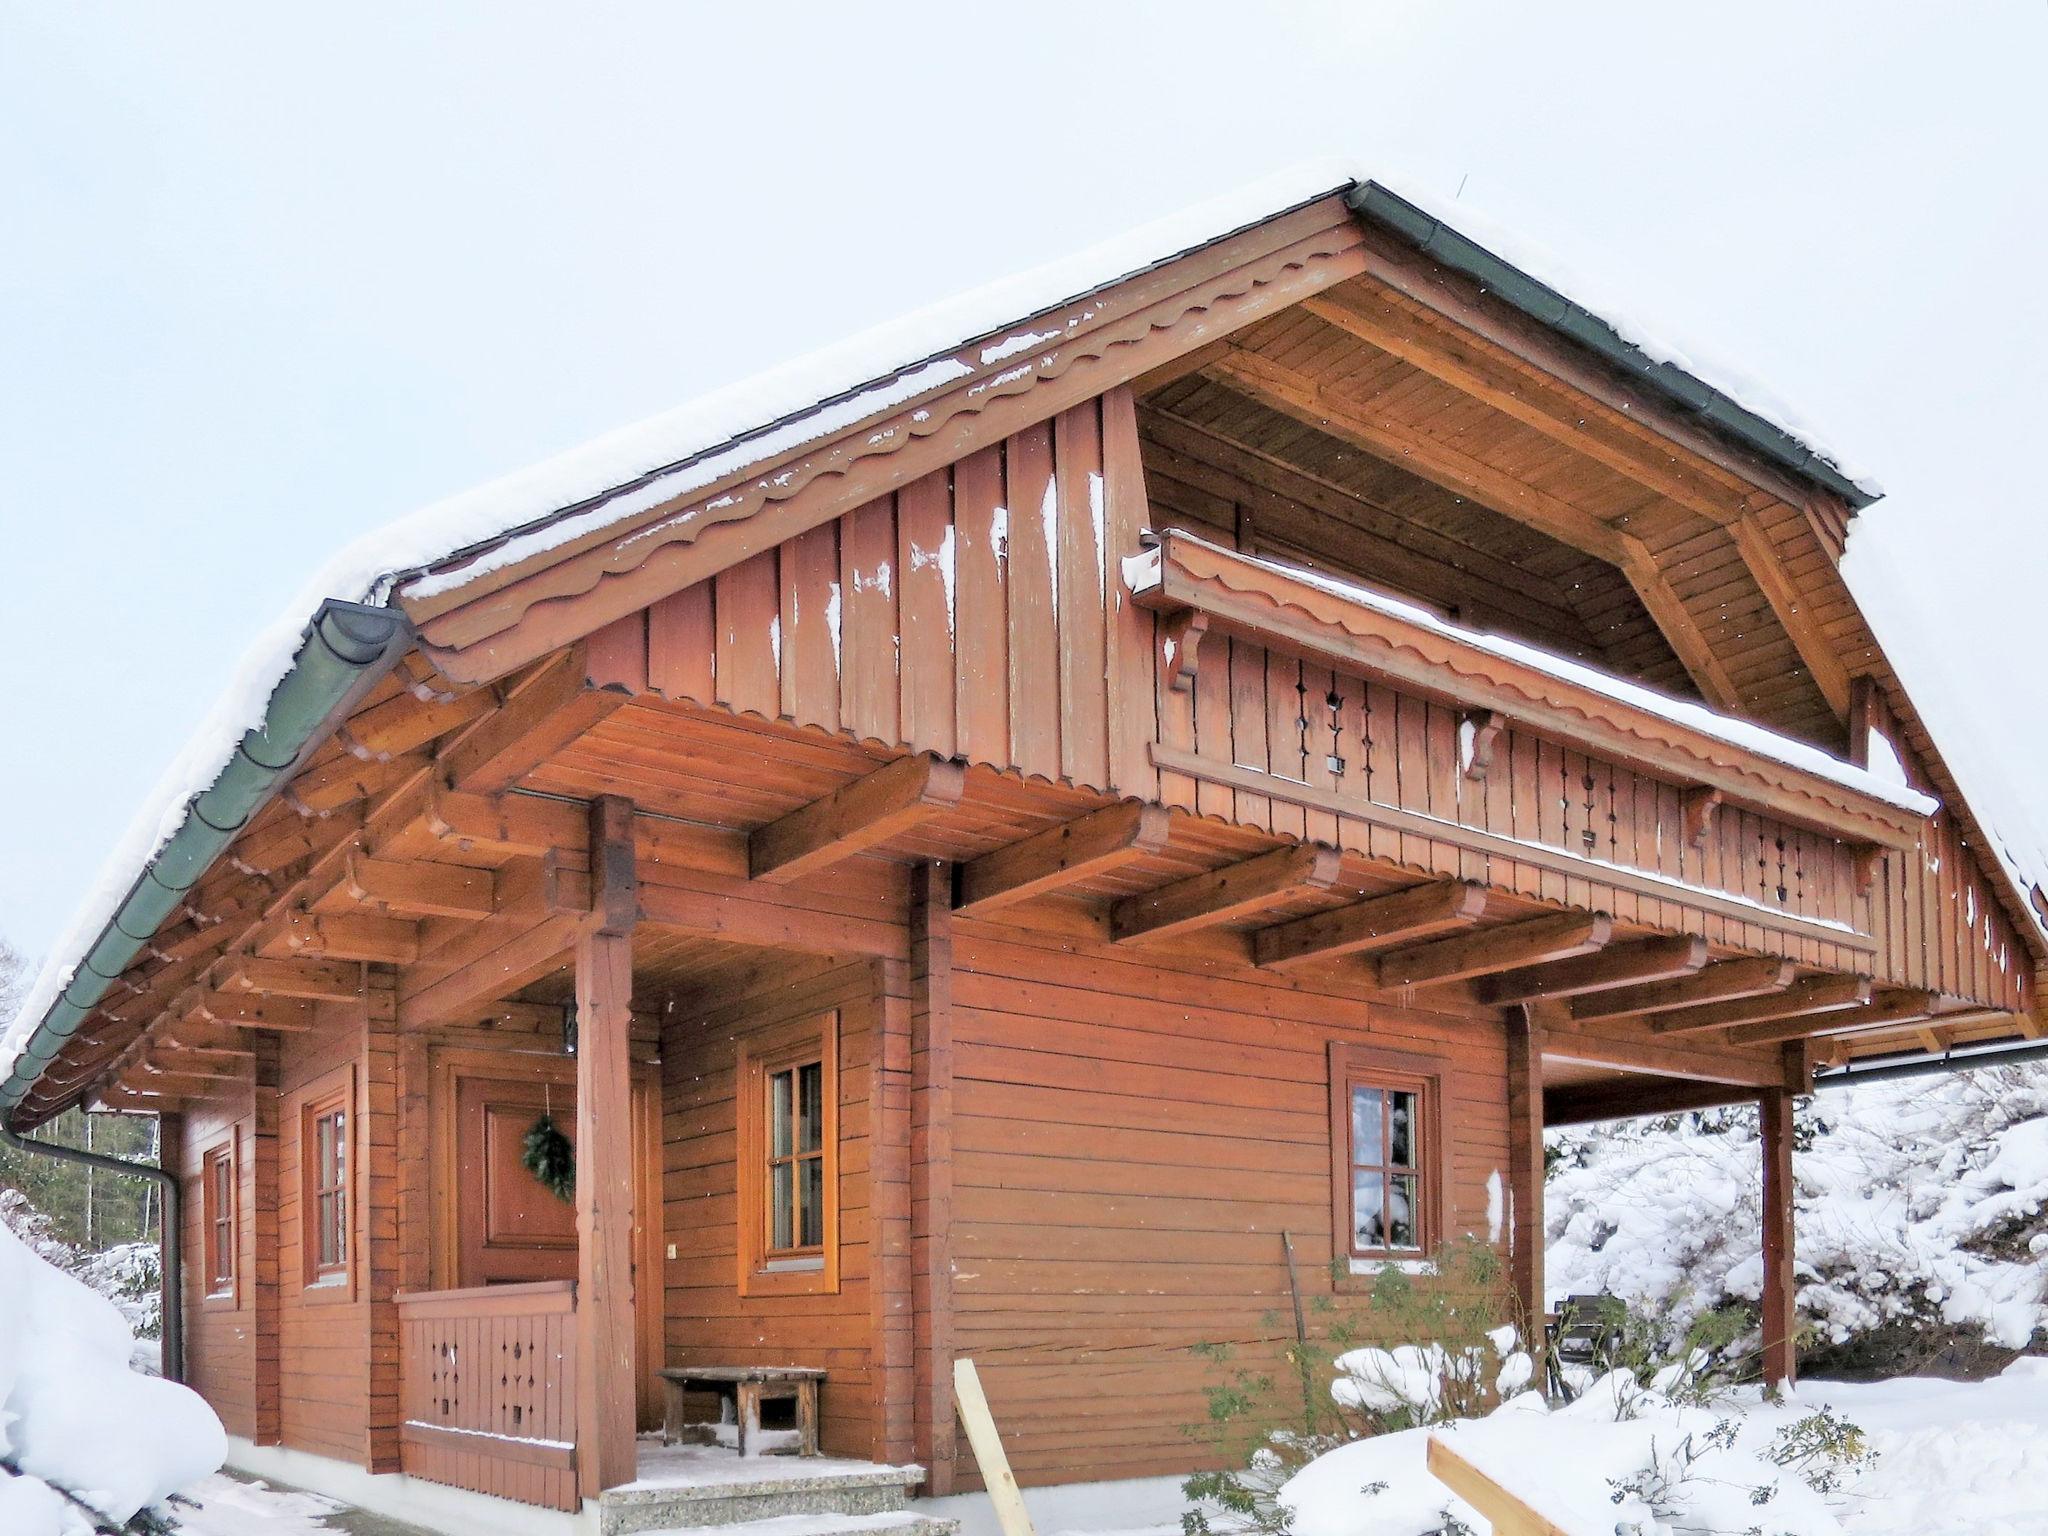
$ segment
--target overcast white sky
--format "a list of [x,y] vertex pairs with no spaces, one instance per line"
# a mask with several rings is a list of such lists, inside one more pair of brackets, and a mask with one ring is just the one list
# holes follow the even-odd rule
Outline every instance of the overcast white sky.
[[1947,677],[1910,664],[1923,709],[1996,727],[2012,781],[2035,795],[2048,744],[2038,640],[2048,544],[2037,460],[2044,406],[2048,7],[1784,4],[1558,6],[1046,3],[987,8],[437,4],[111,6],[0,0],[0,899],[0,934],[33,955],[52,942],[141,799],[254,637],[333,548],[409,509],[951,292],[1047,259],[1300,159],[1337,153],[1437,189],[1553,251],[1647,317],[1752,373],[1872,469],[1893,495],[1865,520],[1944,644]]

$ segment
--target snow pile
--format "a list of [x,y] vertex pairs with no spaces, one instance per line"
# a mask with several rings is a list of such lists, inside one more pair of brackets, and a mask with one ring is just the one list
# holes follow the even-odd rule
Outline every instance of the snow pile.
[[[1820,1345],[1842,1346],[1880,1329],[1974,1336],[2008,1351],[2025,1348],[2048,1328],[2048,1067],[2013,1065],[1820,1093],[1800,1109],[1795,1159],[1800,1308]],[[1671,1318],[1679,1330],[1704,1311],[1761,1295],[1760,1152],[1753,1110],[1730,1109],[1551,1134],[1556,1160],[1546,1190],[1550,1295],[1609,1293]]]
[[18,1189],[0,1189],[0,1222],[39,1258],[105,1296],[119,1311],[134,1337],[133,1364],[155,1374],[159,1369],[162,1310],[162,1272],[158,1245],[144,1241],[126,1243],[92,1254],[55,1236],[49,1219]]
[[330,1498],[295,1490],[272,1489],[260,1481],[243,1481],[217,1473],[184,1490],[177,1517],[180,1536],[329,1536],[337,1530],[327,1518],[345,1512],[345,1506]]
[[120,1314],[108,1300],[51,1266],[0,1224],[0,1452],[8,1466],[0,1472],[0,1530],[11,1536],[82,1536],[97,1523],[79,1504],[95,1511],[99,1522],[117,1526],[219,1467],[226,1450],[225,1434],[210,1408],[190,1390],[129,1369],[133,1340]]

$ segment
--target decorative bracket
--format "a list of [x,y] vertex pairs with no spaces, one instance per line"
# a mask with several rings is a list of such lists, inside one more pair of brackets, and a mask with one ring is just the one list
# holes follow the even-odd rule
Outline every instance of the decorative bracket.
[[1712,825],[1714,814],[1722,802],[1722,792],[1718,789],[1705,786],[1698,786],[1684,792],[1683,808],[1684,834],[1688,845],[1697,848],[1704,847]]
[[1885,851],[1882,847],[1873,844],[1852,846],[1854,888],[1857,896],[1868,897],[1874,889]]
[[1482,780],[1487,776],[1499,736],[1507,724],[1506,717],[1494,710],[1473,709],[1465,712],[1460,727],[1460,744],[1464,774],[1475,780]]
[[1174,691],[1191,692],[1196,678],[1199,645],[1209,626],[1209,615],[1193,609],[1186,609],[1161,616],[1159,631],[1162,669]]

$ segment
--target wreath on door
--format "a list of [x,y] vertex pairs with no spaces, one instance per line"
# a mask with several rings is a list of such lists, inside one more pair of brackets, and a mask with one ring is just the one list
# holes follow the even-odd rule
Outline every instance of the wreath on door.
[[544,1111],[524,1136],[522,1161],[529,1172],[545,1187],[564,1202],[573,1200],[575,1185],[575,1163],[573,1145],[555,1124],[549,1111]]

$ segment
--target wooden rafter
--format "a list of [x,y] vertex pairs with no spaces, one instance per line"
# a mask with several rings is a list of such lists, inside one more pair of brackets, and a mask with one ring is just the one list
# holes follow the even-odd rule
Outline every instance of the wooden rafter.
[[1772,957],[1738,959],[1712,964],[1690,976],[1609,991],[1574,1000],[1571,1010],[1574,1019],[1581,1022],[1595,1022],[1782,992],[1791,985],[1797,973],[1792,962]]
[[955,911],[974,916],[1081,880],[1166,847],[1171,832],[1170,816],[1161,806],[1125,802],[1096,811],[980,856],[960,866]]
[[350,1001],[362,996],[363,969],[359,962],[286,959],[236,954],[219,962],[209,974],[214,986],[228,992],[251,992],[316,1001]]
[[1869,1001],[1873,984],[1869,977],[1823,976],[1800,981],[1778,993],[1680,1009],[1656,1015],[1650,1020],[1651,1028],[1659,1034],[1687,1033],[1810,1015],[1859,1006]]
[[885,842],[937,814],[958,806],[965,787],[965,764],[919,754],[892,762],[755,830],[748,839],[749,870],[754,879],[789,880],[806,875]]
[[354,901],[389,914],[410,917],[450,917],[476,920],[491,916],[497,908],[496,875],[490,870],[422,861],[396,862],[353,854],[348,858],[340,887]]
[[480,794],[506,789],[625,702],[625,694],[594,689],[588,685],[585,647],[579,642],[536,663],[532,671],[516,683],[502,706],[444,753],[439,764],[444,780],[453,788]]
[[1119,943],[1163,938],[1251,915],[1294,898],[1329,889],[1337,880],[1341,856],[1336,849],[1319,843],[1279,849],[1116,901],[1110,912],[1111,937]]
[[1587,955],[1604,948],[1612,934],[1612,918],[1605,913],[1563,913],[1485,928],[1381,954],[1374,966],[1374,986],[1381,991],[1439,984]]
[[1571,997],[1695,975],[1706,963],[1709,949],[1703,936],[1689,935],[1654,939],[1631,944],[1612,946],[1591,954],[1499,974],[1489,978],[1477,989],[1481,1001],[1495,1006]]
[[297,957],[410,965],[420,954],[417,922],[374,914],[316,913],[293,908],[282,913],[258,933],[252,948],[280,950]]
[[1259,966],[1281,970],[1347,955],[1361,954],[1469,926],[1485,915],[1487,887],[1474,881],[1445,880],[1421,885],[1260,929],[1253,936],[1254,959]]
[[1210,364],[1207,375],[1271,408],[1305,421],[1380,458],[1386,459],[1610,564],[1624,575],[1708,701],[1720,709],[1736,709],[1740,695],[1703,635],[1642,541],[1572,504],[1471,455],[1447,441],[1372,413],[1370,406],[1331,394],[1310,376],[1243,348],[1234,348]]
[[315,1004],[299,998],[213,990],[199,990],[180,1015],[243,1029],[301,1032],[313,1029]]
[[1874,993],[1866,1004],[1783,1019],[1762,1021],[1730,1028],[1727,1038],[1734,1045],[1782,1042],[1817,1035],[1839,1035],[1920,1022],[1939,1016],[1944,1001],[1938,993],[1923,989],[1888,989]]

